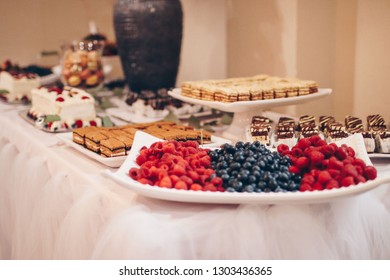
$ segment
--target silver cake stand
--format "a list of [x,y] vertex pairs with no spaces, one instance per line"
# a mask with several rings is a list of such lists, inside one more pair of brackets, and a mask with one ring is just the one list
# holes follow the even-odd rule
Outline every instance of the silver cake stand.
[[169,92],[169,95],[175,98],[185,102],[207,106],[221,111],[234,113],[233,121],[232,122],[228,129],[223,132],[223,137],[236,141],[246,139],[245,134],[245,130],[250,124],[253,116],[260,115],[266,109],[283,106],[301,104],[325,97],[331,94],[332,90],[328,88],[320,88],[317,93],[301,96],[266,100],[250,101],[243,101],[228,103],[213,101],[207,101],[193,98],[181,95],[181,89],[177,88]]

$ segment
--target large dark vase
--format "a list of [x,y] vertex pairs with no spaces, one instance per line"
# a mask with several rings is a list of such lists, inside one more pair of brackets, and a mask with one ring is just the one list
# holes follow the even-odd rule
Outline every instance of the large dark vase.
[[170,88],[175,86],[180,60],[180,56],[182,36],[183,15],[180,0],[117,0],[114,6],[114,25],[118,49],[127,84],[132,91],[138,92],[142,90],[156,90],[162,88]]

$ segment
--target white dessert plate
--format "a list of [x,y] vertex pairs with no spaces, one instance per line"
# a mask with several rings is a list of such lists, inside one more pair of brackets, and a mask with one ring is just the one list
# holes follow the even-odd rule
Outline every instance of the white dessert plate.
[[107,158],[103,157],[96,153],[72,141],[72,132],[67,132],[69,133],[63,133],[56,135],[57,137],[67,145],[73,148],[88,157],[96,161],[101,163],[106,166],[115,168],[121,166],[126,158],[126,156],[123,156]]
[[23,110],[18,113],[20,117],[26,121],[28,123],[32,125],[36,128],[43,131],[51,133],[65,133],[70,132],[74,129],[71,127],[67,128],[69,129],[61,128],[55,131],[53,131],[42,126],[38,124],[39,123],[35,121],[27,116],[28,110],[30,109],[26,109],[24,110]]
[[[337,189],[308,192],[262,193],[241,193],[219,192],[209,192],[185,190],[168,189],[142,184],[132,179],[128,175],[128,171],[133,167],[137,167],[135,160],[141,147],[144,146],[150,146],[153,142],[161,140],[143,132],[137,132],[134,140],[133,147],[126,159],[119,169],[116,172],[104,171],[107,176],[123,186],[128,188],[139,194],[147,197],[165,200],[181,202],[225,204],[308,204],[330,202],[336,199],[348,197],[366,192],[377,187],[386,182],[390,182],[390,177],[378,177],[377,179],[349,187]],[[359,143],[354,143],[360,139],[349,139],[348,144],[356,150],[362,147]],[[365,150],[356,152],[358,156],[366,154]],[[368,158],[361,158],[370,162]]]
[[169,113],[169,111],[167,110],[163,110],[160,117],[156,117],[154,118],[145,116],[140,114],[136,114],[133,112],[119,108],[110,108],[106,109],[106,114],[127,122],[136,123],[146,123],[160,121],[164,119]]
[[177,88],[169,91],[169,95],[175,98],[185,102],[207,106],[226,112],[242,112],[253,109],[263,109],[281,106],[299,104],[325,97],[331,94],[332,89],[326,88],[319,88],[317,93],[315,93],[303,96],[292,97],[271,99],[269,100],[245,101],[240,101],[228,103],[223,102],[211,101],[207,101],[189,97],[181,95],[181,89]]
[[[109,167],[117,168],[121,166],[128,156],[122,156],[107,158],[103,157],[96,153],[72,141],[72,132],[67,133],[61,133],[56,136],[64,142],[64,143],[80,152],[86,156],[99,162]],[[212,143],[208,144],[202,145],[202,147],[209,148],[218,147],[225,143],[232,143],[228,140],[220,137],[212,136],[211,139]],[[143,133],[155,139],[161,140],[150,135],[145,133]],[[130,153],[131,155],[131,150]]]
[[52,84],[54,84],[58,79],[59,81],[60,76],[55,73],[50,74],[45,76],[40,77],[40,82],[41,86],[46,86]]
[[373,159],[377,159],[375,158],[382,159],[390,159],[390,154],[378,153],[369,153],[368,156]]

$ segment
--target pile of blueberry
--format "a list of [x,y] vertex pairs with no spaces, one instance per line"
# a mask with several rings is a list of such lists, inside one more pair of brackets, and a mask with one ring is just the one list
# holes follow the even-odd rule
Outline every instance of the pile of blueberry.
[[275,192],[298,191],[300,186],[301,176],[289,172],[290,161],[289,157],[280,155],[278,152],[272,152],[258,141],[251,143],[246,143],[239,141],[235,145],[227,144],[222,145],[220,149],[209,151],[212,167],[216,172],[216,176],[222,178],[224,188],[230,192]]

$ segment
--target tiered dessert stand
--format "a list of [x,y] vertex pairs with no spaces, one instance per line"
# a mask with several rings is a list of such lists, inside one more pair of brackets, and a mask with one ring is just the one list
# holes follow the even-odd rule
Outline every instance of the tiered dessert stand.
[[233,121],[227,130],[223,132],[223,137],[236,141],[246,139],[245,134],[245,130],[250,124],[253,116],[261,115],[264,110],[282,106],[301,104],[325,97],[331,94],[332,90],[328,88],[320,88],[317,93],[301,96],[266,100],[250,101],[243,101],[228,103],[213,101],[207,101],[193,98],[182,95],[180,89],[176,88],[169,92],[170,95],[175,98],[185,102],[207,106],[221,111],[234,113]]

